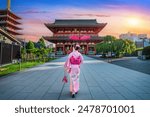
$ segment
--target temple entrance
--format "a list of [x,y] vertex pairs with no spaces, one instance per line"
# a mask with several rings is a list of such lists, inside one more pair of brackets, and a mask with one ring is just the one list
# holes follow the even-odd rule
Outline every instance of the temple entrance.
[[63,47],[56,47],[56,54],[59,55],[63,55],[64,54],[63,51]]
[[64,47],[65,51],[64,49],[65,53],[66,54],[67,54],[71,53],[73,49],[71,44],[69,45],[65,45]]
[[69,20],[63,19],[59,19],[61,20],[55,20],[55,22],[53,23],[49,23],[45,24],[48,29],[53,32],[53,36],[45,36],[44,38],[49,41],[56,44],[56,54],[68,54],[72,52],[74,43],[78,43],[81,47],[81,48],[79,51],[83,54],[96,54],[96,52],[95,47],[96,43],[100,43],[102,41],[102,37],[101,37],[97,34],[108,24],[106,23],[99,23],[94,19],[74,19]]
[[80,45],[81,48],[80,48],[79,52],[83,54],[86,54],[87,50],[87,45]]
[[88,53],[86,54],[93,55],[97,52],[96,51],[94,46],[89,46],[88,49]]

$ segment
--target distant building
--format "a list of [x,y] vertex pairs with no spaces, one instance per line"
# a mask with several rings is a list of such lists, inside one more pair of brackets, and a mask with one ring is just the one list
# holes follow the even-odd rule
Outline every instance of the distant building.
[[142,41],[137,34],[128,32],[129,33],[123,34],[122,34],[118,37],[121,39],[127,39],[135,42],[140,41],[141,42]]
[[127,39],[132,41],[135,42],[135,43],[138,48],[148,46],[150,46],[150,39],[148,39],[147,34],[141,34],[131,33],[129,32],[125,34],[122,34],[118,37],[121,39]]
[[150,38],[149,38],[145,40],[144,43],[144,47],[149,46],[150,46]]
[[53,43],[48,41],[43,38],[46,46],[48,48],[55,48],[56,45]]

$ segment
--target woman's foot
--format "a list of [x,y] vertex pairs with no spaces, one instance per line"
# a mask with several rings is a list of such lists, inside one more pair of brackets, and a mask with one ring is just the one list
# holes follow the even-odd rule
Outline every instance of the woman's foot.
[[75,94],[72,94],[72,98],[75,98]]

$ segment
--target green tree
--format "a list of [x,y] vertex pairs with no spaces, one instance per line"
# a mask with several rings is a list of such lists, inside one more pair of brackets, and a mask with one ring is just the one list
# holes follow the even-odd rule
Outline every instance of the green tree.
[[21,48],[21,52],[22,60],[25,61],[26,59],[26,49],[25,48]]
[[116,37],[110,35],[106,35],[108,36],[103,37],[103,41],[107,43],[111,43],[116,40]]
[[99,43],[96,45],[96,49],[98,53],[102,53],[105,58],[105,55],[109,52],[111,52],[111,55],[114,49],[113,44],[113,43],[116,39],[114,36],[108,35],[104,37],[103,38],[103,42]]
[[26,49],[27,47],[27,53],[31,53],[34,52],[35,47],[33,42],[31,41],[30,40],[27,44]]
[[142,54],[145,55],[150,56],[150,46],[146,46],[148,47],[144,47],[143,52]]
[[44,39],[41,37],[38,42],[38,51],[37,49],[36,54],[39,58],[40,57],[44,62],[47,57],[48,59],[48,54],[52,52],[52,48],[46,48],[46,45]]
[[38,42],[39,43],[39,47],[42,48],[46,48],[46,45],[43,38],[40,38]]
[[126,53],[131,54],[136,51],[136,46],[134,42],[130,40],[125,40],[127,45],[126,52]]
[[30,40],[27,44],[26,48],[27,50],[27,56],[30,60],[35,58],[34,54],[35,48],[34,43],[31,41]]
[[116,57],[120,57],[123,56],[124,52],[125,44],[124,40],[120,39],[116,40],[115,40],[113,44],[115,55],[116,53]]
[[116,57],[121,57],[126,54],[130,54],[134,52],[136,49],[135,43],[133,41],[129,40],[116,39],[115,37],[108,35],[109,36],[105,36],[103,39],[103,42],[99,43],[96,45],[96,49],[98,53],[102,53],[105,57],[105,54],[109,53],[107,52],[115,53]]

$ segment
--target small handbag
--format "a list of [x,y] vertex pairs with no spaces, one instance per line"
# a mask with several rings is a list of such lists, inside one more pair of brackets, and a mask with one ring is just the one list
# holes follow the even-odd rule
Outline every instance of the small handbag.
[[64,76],[62,82],[67,83],[68,82],[67,75],[64,69]]
[[68,81],[67,76],[64,76],[63,80],[62,81],[62,82],[67,83]]

